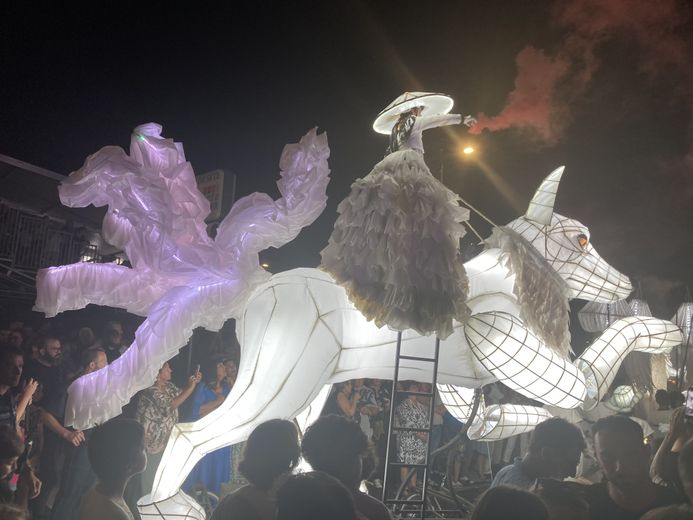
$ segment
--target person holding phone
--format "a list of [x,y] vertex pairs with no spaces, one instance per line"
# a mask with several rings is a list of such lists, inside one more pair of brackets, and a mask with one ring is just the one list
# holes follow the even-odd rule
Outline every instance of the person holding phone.
[[191,396],[202,377],[199,368],[189,377],[186,387],[182,390],[171,382],[172,370],[168,363],[164,363],[158,374],[154,385],[142,392],[137,402],[136,420],[145,428],[145,448],[148,460],[146,468],[140,477],[142,494],[147,494],[151,492],[156,471],[161,460],[168,439],[173,428],[178,421],[178,408]]
[[679,454],[688,440],[693,438],[693,389],[688,389],[685,406],[678,407],[673,411],[668,431],[653,459],[650,470],[650,475],[654,482],[660,482],[673,487],[683,493],[683,488],[678,470],[678,462]]
[[[235,383],[237,375],[237,366],[234,360],[222,354],[209,359],[204,370],[205,382],[198,386],[193,397],[190,420],[195,421],[211,413],[222,405]],[[209,491],[219,496],[221,490],[221,484],[231,481],[232,455],[231,447],[227,446],[206,455],[199,461],[190,473],[183,485],[183,490],[188,493],[196,494],[202,491]]]

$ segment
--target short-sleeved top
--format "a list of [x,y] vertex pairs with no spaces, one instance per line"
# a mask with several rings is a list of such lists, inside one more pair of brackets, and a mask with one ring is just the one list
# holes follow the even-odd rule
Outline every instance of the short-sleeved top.
[[164,450],[171,432],[178,420],[178,410],[172,408],[172,401],[181,394],[181,390],[171,382],[167,382],[162,390],[156,384],[144,390],[139,397],[137,406],[136,419],[145,429],[145,448],[148,454],[155,454]]
[[640,511],[634,512],[628,511],[621,508],[611,499],[608,492],[608,488],[606,483],[598,483],[587,487],[584,494],[585,498],[589,505],[589,516],[590,520],[600,520],[604,519],[613,520],[637,520],[647,512],[655,508],[684,503],[684,499],[673,489],[657,485],[655,501],[646,508]]
[[517,458],[513,464],[504,467],[498,471],[491,484],[491,487],[506,485],[528,490],[532,490],[536,484],[537,479],[527,474],[522,465],[522,458]]

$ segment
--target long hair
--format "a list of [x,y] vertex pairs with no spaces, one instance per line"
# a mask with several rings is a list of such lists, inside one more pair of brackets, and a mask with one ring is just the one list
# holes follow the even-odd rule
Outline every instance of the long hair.
[[386,151],[389,154],[398,151],[404,142],[409,138],[417,116],[410,110],[400,115],[398,120],[393,127],[391,131],[389,145]]

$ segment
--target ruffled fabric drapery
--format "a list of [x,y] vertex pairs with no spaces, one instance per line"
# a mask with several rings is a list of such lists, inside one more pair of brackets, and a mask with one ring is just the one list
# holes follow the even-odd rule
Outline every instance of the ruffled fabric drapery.
[[322,252],[322,267],[345,287],[352,302],[365,317],[379,325],[398,330],[412,329],[423,335],[436,333],[441,339],[451,335],[453,319],[464,321],[469,313],[466,303],[468,282],[459,251],[459,241],[465,234],[463,222],[469,219],[469,211],[459,205],[459,198],[431,175],[419,151],[405,150],[390,154],[377,164],[368,176],[353,183],[350,194],[338,207],[339,215],[327,247]]

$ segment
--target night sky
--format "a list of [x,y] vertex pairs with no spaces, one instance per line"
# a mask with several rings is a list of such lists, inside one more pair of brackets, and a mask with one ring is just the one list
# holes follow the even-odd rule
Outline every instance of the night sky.
[[[163,125],[164,135],[182,143],[197,174],[222,167],[238,175],[237,195],[260,191],[276,196],[277,163],[283,144],[296,141],[314,125],[327,132],[332,150],[328,209],[293,243],[264,255],[274,271],[317,264],[335,218],[335,208],[356,178],[365,176],[383,154],[387,139],[370,130],[378,112],[404,90],[448,92],[456,100],[455,111],[481,117],[477,136],[461,128],[426,132],[426,161],[436,175],[444,164],[446,184],[500,225],[521,214],[542,178],[561,163],[567,166],[556,205],[558,213],[576,218],[591,228],[593,244],[607,260],[641,284],[657,315],[668,318],[683,297],[685,285],[693,286],[693,49],[693,13],[689,2],[670,0],[490,1],[442,2],[262,2],[214,7],[201,2],[172,7],[174,3],[115,3],[107,10],[94,3],[80,10],[62,6],[37,9],[18,2],[2,6],[0,20],[0,153],[65,174],[80,167],[86,156],[109,144],[127,147],[133,127],[152,120]],[[470,142],[479,150],[474,159],[462,160],[455,154],[459,145]],[[490,228],[475,216],[472,223],[487,233]]]

